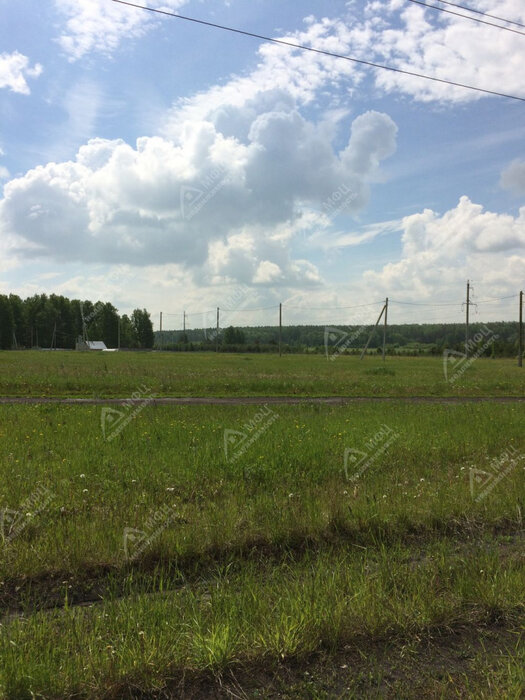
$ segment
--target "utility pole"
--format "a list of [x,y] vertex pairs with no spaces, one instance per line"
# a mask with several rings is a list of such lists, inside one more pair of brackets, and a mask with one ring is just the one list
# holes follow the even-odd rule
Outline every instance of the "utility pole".
[[163,313],[164,312],[160,311],[160,316],[159,335],[159,344],[161,351],[163,347],[162,334],[162,327]]
[[87,341],[87,333],[85,320],[84,313],[84,309],[83,302],[80,302],[80,308],[82,323],[82,337],[85,344]]
[[522,368],[523,362],[523,291],[520,291],[519,298],[519,318],[518,341],[518,366]]
[[279,306],[279,355],[281,358],[282,349],[281,351],[282,330],[282,303],[280,303]]
[[186,327],[186,313],[184,309],[183,314],[183,333],[185,333]]
[[216,352],[218,352],[219,340],[219,307],[217,307],[217,312],[216,331]]
[[118,348],[118,350],[120,350],[120,346],[121,328],[121,324],[120,315],[118,318],[118,334],[117,332],[118,337],[117,340],[118,340],[117,344]]
[[470,283],[471,282],[467,281],[466,300],[466,324],[465,347],[465,354],[468,359],[469,353],[469,318],[470,296]]
[[56,349],[56,322],[55,320],[54,327],[51,342],[51,349]]
[[382,309],[374,326],[369,336],[366,344],[360,355],[360,360],[362,360],[365,355],[374,332],[378,325],[383,315],[383,314],[386,310],[386,304],[385,304]]
[[382,358],[383,362],[385,361],[386,343],[387,320],[388,306],[388,296],[385,301],[384,312],[384,318],[383,335]]

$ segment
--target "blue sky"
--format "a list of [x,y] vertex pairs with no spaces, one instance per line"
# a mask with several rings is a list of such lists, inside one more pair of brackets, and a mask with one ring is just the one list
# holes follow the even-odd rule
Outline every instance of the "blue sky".
[[[179,326],[183,308],[190,312],[189,324],[201,325],[201,311],[219,306],[233,309],[225,323],[274,323],[275,311],[248,311],[284,302],[284,322],[367,323],[376,313],[374,306],[337,311],[338,307],[375,303],[387,296],[393,299],[391,322],[460,321],[466,280],[472,279],[478,320],[516,318],[516,293],[525,286],[525,104],[271,44],[103,0],[62,0],[16,3],[0,0],[0,186],[0,292],[24,295],[44,292],[111,301],[123,312],[146,306],[156,321],[163,310],[166,327]],[[427,9],[405,0],[339,1],[319,2],[152,0],[149,6],[475,86],[525,97],[525,37]],[[525,8],[520,0],[471,0],[472,7],[525,23]]]

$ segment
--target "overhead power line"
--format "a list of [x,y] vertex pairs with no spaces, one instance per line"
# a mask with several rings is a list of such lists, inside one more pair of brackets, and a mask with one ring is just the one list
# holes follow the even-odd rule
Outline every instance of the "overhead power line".
[[489,303],[513,298],[517,298],[520,294],[514,294],[506,296],[502,297],[496,298],[491,298],[480,300],[476,302],[474,302],[478,304]]
[[242,308],[242,307],[231,309],[224,308],[220,307],[221,312],[230,313],[234,313],[249,312],[266,310],[275,309],[279,309],[279,304],[274,304],[274,305],[262,307],[250,308]]
[[[308,307],[290,305],[283,301],[282,308],[287,310],[302,311],[333,311],[353,309],[376,306],[386,303],[384,299],[364,304],[344,306],[336,306]],[[401,305],[419,306],[436,308],[457,306],[460,307],[466,303],[458,301],[454,302],[431,303],[406,301],[396,300],[389,298],[389,303]],[[252,308],[246,308],[228,309],[220,307],[221,313],[236,313],[274,310],[279,309],[279,303],[267,306]],[[472,305],[487,303],[517,298],[520,294],[514,294],[501,297],[490,298],[468,302]],[[195,316],[203,316],[216,313],[217,307],[208,310],[189,312],[184,312],[186,317]],[[182,316],[183,312],[163,312],[163,316]]]
[[437,307],[456,306],[460,305],[460,302],[456,302],[438,303],[438,304],[418,302],[401,301],[389,299],[390,304],[391,303],[403,305],[412,305],[430,307]]
[[[200,316],[208,314],[215,313],[216,312],[216,308],[212,309],[206,310],[203,311],[191,312],[185,312],[185,317],[198,315]],[[175,313],[166,312],[163,312],[164,316],[181,316],[183,313],[183,311]]]
[[509,24],[513,24],[520,27],[525,28],[525,24],[512,20],[493,15],[471,7],[451,2],[447,0],[436,0],[442,4],[444,4],[461,9],[487,17],[496,20],[505,22]]
[[[316,310],[328,311],[337,310],[342,310],[376,306],[381,303],[384,304],[384,300],[380,300],[380,301],[357,305],[336,307],[330,307],[326,306],[322,307],[309,307],[289,306],[286,302],[282,303],[282,307],[288,309],[307,311]],[[219,307],[222,314],[223,313],[235,313],[248,312],[263,311],[279,309],[279,304],[274,304],[269,306],[253,308],[238,308],[230,309]],[[212,313],[215,314],[217,307],[213,309],[203,311],[185,312],[186,318],[193,316],[201,316]],[[163,312],[163,316],[174,316],[178,317],[182,315],[182,312],[175,313],[171,312]]]
[[283,302],[283,308],[290,309],[306,311],[315,310],[325,311],[338,310],[342,310],[375,306],[379,304],[384,304],[384,299],[379,301],[370,303],[357,305],[337,307],[309,307],[290,306]]
[[410,2],[441,12],[464,18],[471,21],[482,24],[498,28],[507,31],[525,36],[525,32],[488,21],[475,17],[473,17],[460,13],[435,5],[429,4],[420,0],[407,0]]
[[226,31],[289,47],[332,57],[363,65],[436,82],[483,93],[525,102],[525,97],[518,96],[482,88],[415,72],[360,59],[300,44],[282,39],[278,39],[255,33],[174,13],[164,10],[152,8],[125,0],[111,0],[112,2],[147,11]]

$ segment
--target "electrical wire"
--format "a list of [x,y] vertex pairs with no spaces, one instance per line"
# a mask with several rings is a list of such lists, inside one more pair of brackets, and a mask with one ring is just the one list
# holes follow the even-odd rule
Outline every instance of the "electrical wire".
[[[327,306],[319,307],[290,306],[284,302],[282,304],[282,310],[307,311],[323,311],[328,312],[332,311],[345,310],[376,306],[386,303],[384,299],[364,304],[345,306],[331,307]],[[449,307],[457,306],[462,308],[466,305],[465,301],[437,303],[433,303],[402,301],[389,298],[388,303],[402,305],[418,306],[434,308]],[[219,307],[220,313],[235,313],[274,310],[279,308],[278,303],[270,306],[251,308],[246,308],[228,309]],[[479,304],[490,303],[511,299],[518,298],[519,294],[514,294],[501,297],[489,298],[477,301],[470,300],[468,305],[475,306]],[[193,316],[203,316],[207,314],[216,313],[217,307],[205,311],[185,312],[186,318]],[[183,315],[183,312],[174,313],[172,312],[163,312],[163,316],[173,316],[178,317]]]
[[422,0],[407,0],[410,2],[441,12],[464,18],[472,21],[478,23],[490,26],[525,36],[525,32],[515,29],[490,22],[479,18],[473,17],[431,4],[428,4]]
[[298,49],[332,57],[367,66],[411,76],[483,93],[525,102],[525,97],[518,96],[477,87],[457,82],[402,69],[344,55],[308,46],[247,31],[178,14],[164,10],[152,8],[125,0],[110,0],[116,3],[151,12],[230,32]]
[[165,316],[183,316],[184,314],[185,313],[186,319],[190,316],[202,315],[212,313],[216,313],[216,308],[208,310],[193,312],[183,312],[182,311],[177,313],[167,312],[163,312],[164,317]]
[[[379,301],[366,304],[348,306],[336,307],[309,307],[290,306],[286,305],[286,309],[314,311],[316,310],[321,311],[344,310],[348,309],[361,308],[373,306],[376,306],[380,304],[385,304],[385,299]],[[285,306],[283,303],[283,307]]]
[[512,20],[493,15],[471,7],[459,4],[454,3],[447,0],[436,0],[439,2],[456,8],[461,9],[487,17],[494,19],[525,28],[525,24]]
[[[281,304],[284,311],[284,309],[308,311],[315,310],[325,311],[342,310],[375,306],[379,304],[384,304],[384,300],[373,302],[367,304],[338,307],[309,307],[289,306],[284,302]],[[231,313],[250,312],[271,310],[275,310],[279,308],[279,304],[270,306],[253,308],[226,309],[219,306],[220,313]],[[185,312],[186,318],[193,316],[202,316],[211,313],[216,313],[217,307],[216,308],[206,311]],[[183,315],[183,312],[174,313],[172,312],[163,312],[163,316],[173,316],[178,317]]]
[[280,305],[276,304],[278,305],[273,305],[264,307],[252,308],[247,308],[227,309],[220,307],[220,311],[226,313],[236,313],[245,312],[260,311],[274,309],[278,309]]
[[520,295],[518,294],[513,294],[515,295],[504,296],[506,297],[494,298],[489,298],[484,300],[480,300],[476,302],[477,304],[490,303],[497,301],[505,300],[508,299],[512,298],[516,298]]
[[389,304],[391,303],[405,305],[410,305],[430,307],[438,307],[455,306],[459,306],[462,302],[450,302],[439,304],[424,303],[416,302],[401,301],[395,300],[389,298]]

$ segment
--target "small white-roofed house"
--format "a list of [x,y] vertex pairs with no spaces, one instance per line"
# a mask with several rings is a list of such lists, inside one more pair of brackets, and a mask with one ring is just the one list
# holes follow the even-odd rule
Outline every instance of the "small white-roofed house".
[[103,341],[93,341],[85,340],[80,337],[76,341],[75,349],[83,351],[98,350],[103,351],[108,349]]

